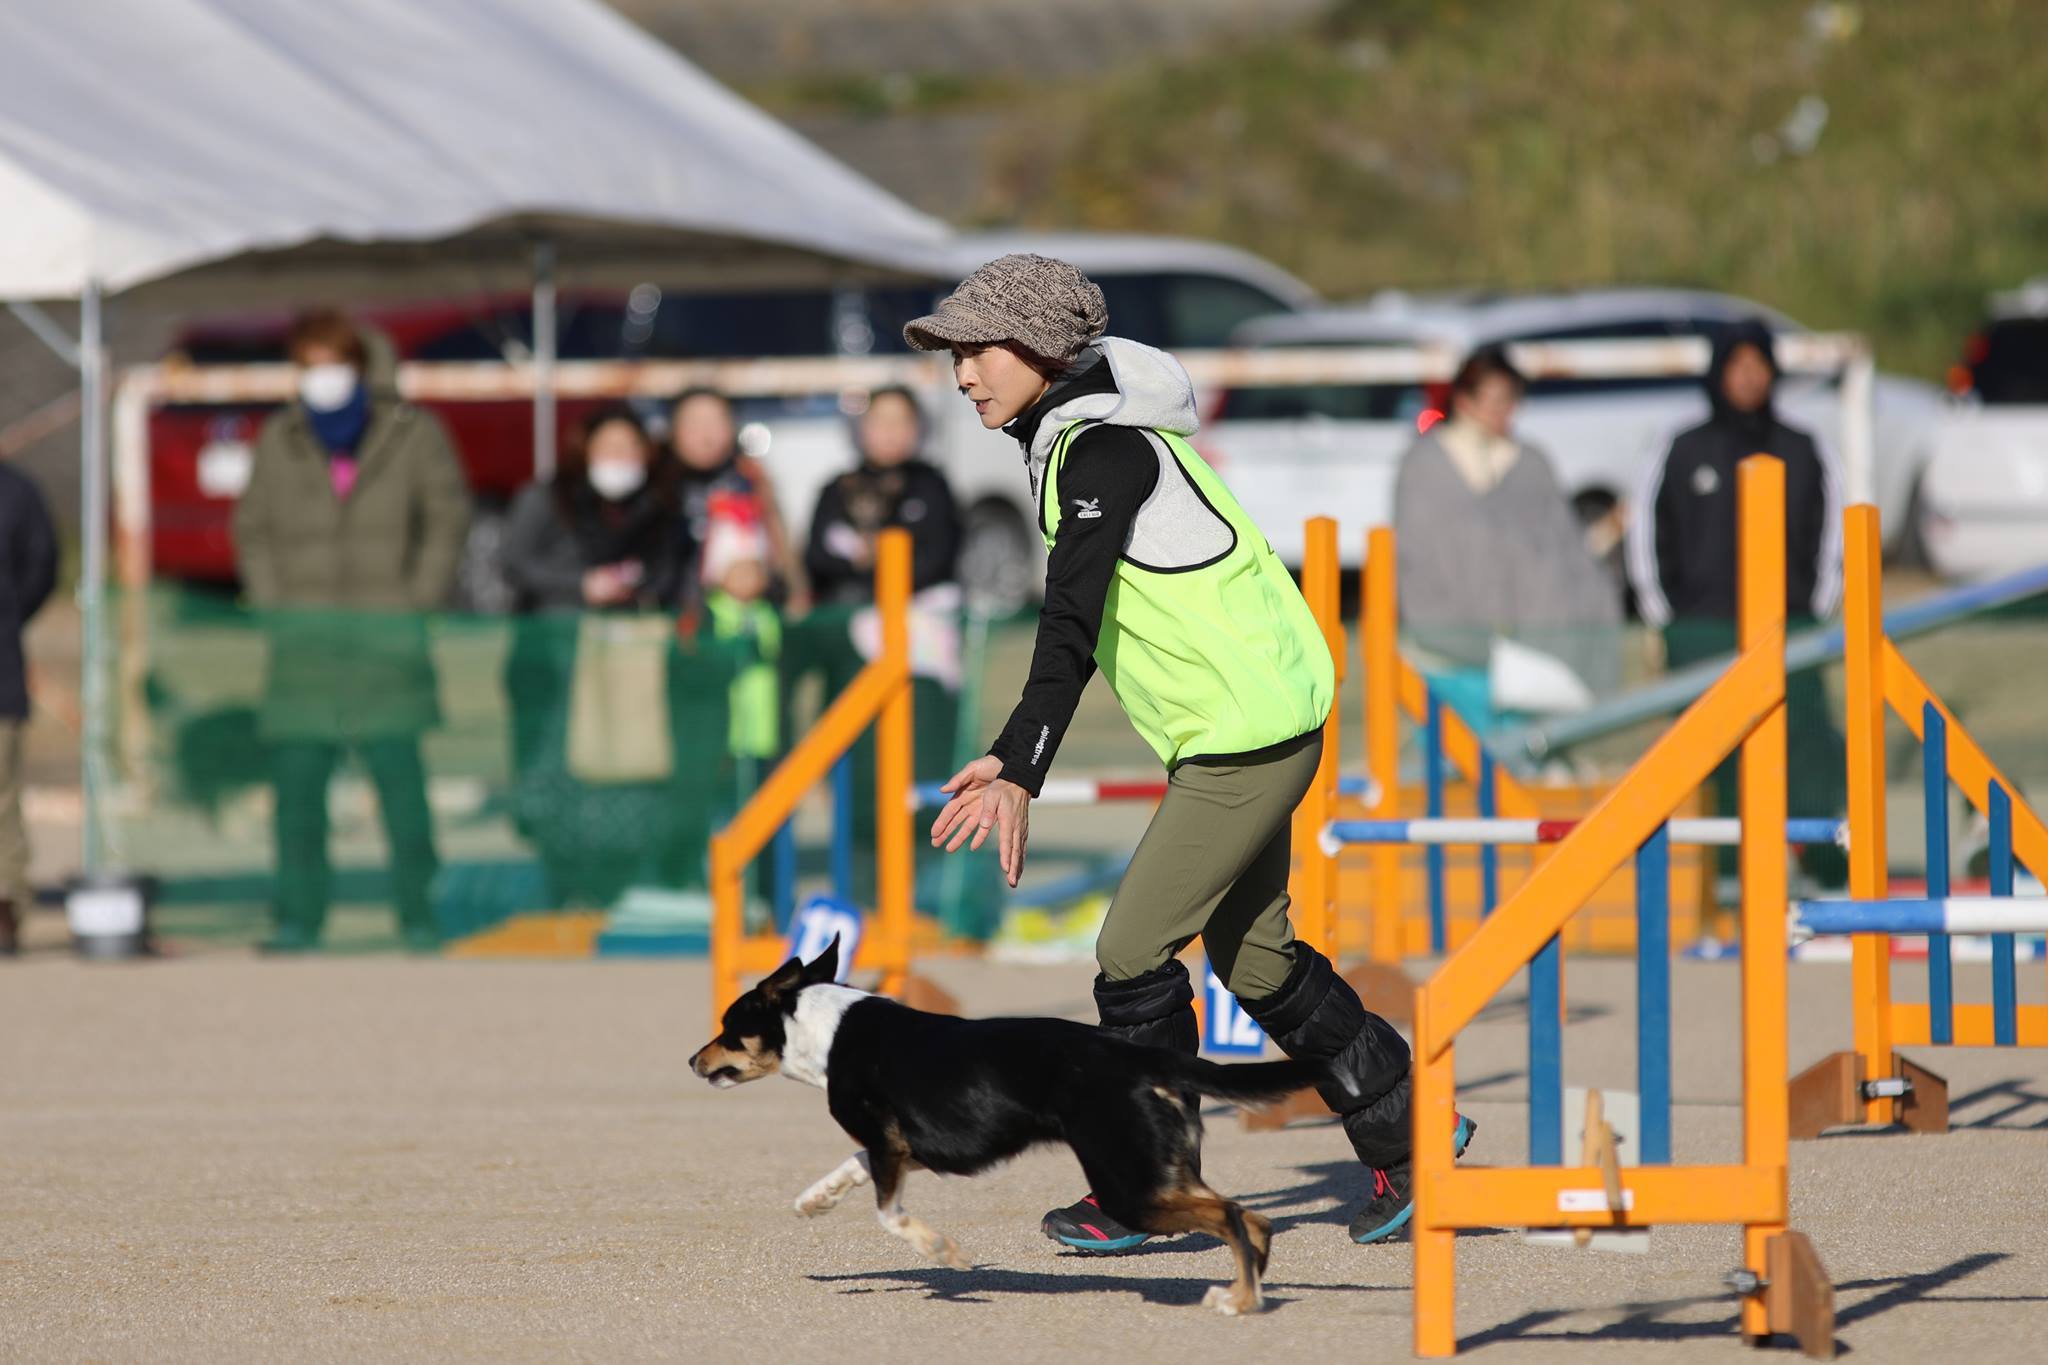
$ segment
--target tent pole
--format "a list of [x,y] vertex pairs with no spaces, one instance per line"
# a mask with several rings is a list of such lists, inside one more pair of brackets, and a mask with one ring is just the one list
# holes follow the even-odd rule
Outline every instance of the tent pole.
[[533,365],[533,473],[536,481],[550,479],[556,466],[556,396],[553,388],[557,355],[557,323],[555,269],[555,246],[552,239],[541,237],[534,241],[532,263]]
[[101,824],[105,768],[107,723],[104,672],[103,612],[108,532],[106,355],[103,338],[103,296],[98,280],[88,280],[82,293],[79,362],[81,385],[81,490],[82,558],[77,596],[81,615],[81,712],[82,872],[88,882],[102,875],[105,849]]

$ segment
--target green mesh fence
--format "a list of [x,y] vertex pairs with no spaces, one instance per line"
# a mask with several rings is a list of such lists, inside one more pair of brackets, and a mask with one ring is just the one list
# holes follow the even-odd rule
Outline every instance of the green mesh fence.
[[[114,860],[158,880],[161,927],[196,938],[339,950],[434,946],[476,935],[519,915],[663,908],[677,924],[702,923],[707,839],[861,665],[848,609],[817,611],[801,620],[705,621],[681,630],[672,619],[562,614],[505,618],[321,612],[251,612],[206,592],[161,589],[111,615],[129,623],[112,643],[116,704],[112,794],[100,814]],[[831,802],[822,792],[799,812],[786,855],[765,854],[750,874],[751,913],[759,920],[785,913],[801,894],[830,889]],[[961,759],[958,690],[922,677],[916,684],[916,772],[921,781],[949,776]],[[985,874],[941,880],[921,867],[919,903],[958,937],[986,937],[1000,910],[1000,888]],[[872,741],[855,750],[855,847],[873,848]],[[872,895],[872,857],[856,857],[851,895],[865,903]]]

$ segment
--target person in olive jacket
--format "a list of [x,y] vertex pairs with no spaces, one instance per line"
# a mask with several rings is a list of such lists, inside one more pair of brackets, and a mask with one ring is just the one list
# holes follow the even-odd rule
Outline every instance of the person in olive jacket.
[[442,607],[452,587],[470,516],[470,494],[455,456],[436,418],[399,400],[387,374],[372,374],[365,339],[338,311],[316,310],[300,316],[290,334],[290,357],[299,370],[299,399],[269,418],[258,437],[250,480],[233,520],[238,564],[248,602],[262,612],[271,638],[270,672],[260,719],[276,786],[277,881],[273,951],[303,950],[317,945],[329,901],[327,787],[345,750],[358,753],[375,786],[391,853],[392,895],[407,945],[425,951],[439,945],[429,895],[436,862],[419,736],[440,719],[424,614]]

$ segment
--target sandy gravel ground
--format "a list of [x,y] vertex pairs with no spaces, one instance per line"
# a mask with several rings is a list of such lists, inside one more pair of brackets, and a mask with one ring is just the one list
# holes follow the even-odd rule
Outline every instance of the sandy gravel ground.
[[[814,1222],[793,1217],[789,1200],[848,1152],[816,1093],[779,1079],[727,1094],[688,1079],[682,1063],[706,1032],[706,974],[701,963],[480,964],[374,958],[284,963],[222,953],[133,966],[81,966],[52,951],[0,966],[0,1359],[44,1361],[470,1360],[1053,1361],[1405,1359],[1409,1348],[1408,1249],[1352,1247],[1342,1229],[1358,1180],[1333,1126],[1251,1136],[1222,1113],[1210,1121],[1209,1178],[1277,1219],[1268,1314],[1229,1322],[1194,1306],[1229,1267],[1220,1245],[1189,1238],[1109,1261],[1059,1254],[1036,1233],[1039,1212],[1079,1193],[1071,1156],[1045,1151],[974,1182],[914,1177],[909,1205],[957,1239],[979,1267],[967,1273],[921,1264],[856,1204]],[[1857,1361],[2019,1361],[2048,1359],[2048,1063],[2038,1051],[1928,1054],[1952,1078],[1959,1130],[1943,1138],[1847,1134],[1794,1148],[1795,1223],[1811,1233],[1839,1287],[1840,1343]],[[1640,1258],[1536,1247],[1505,1231],[1460,1240],[1463,1347],[1480,1361],[1734,1361],[1742,1358],[1721,1276],[1736,1263],[1736,1234],[1720,1229],[1660,1229]],[[1679,1159],[1726,1160],[1736,1156],[1735,970],[1724,964],[1681,964],[1677,974]],[[1524,1157],[1522,1012],[1511,994],[1461,1043],[1462,1102],[1483,1126],[1474,1160],[1513,1163]],[[1575,1084],[1632,1083],[1632,975],[1623,963],[1573,962],[1567,1074]],[[1088,970],[942,963],[933,971],[978,1011],[1087,1012]],[[1807,1061],[1847,1039],[1845,969],[1795,967],[1793,1060]]]

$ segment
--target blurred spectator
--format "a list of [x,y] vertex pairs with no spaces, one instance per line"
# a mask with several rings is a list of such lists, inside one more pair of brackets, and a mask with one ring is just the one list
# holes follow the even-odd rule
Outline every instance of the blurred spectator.
[[270,676],[261,719],[276,786],[277,881],[275,951],[305,950],[318,944],[329,901],[327,787],[344,749],[357,751],[375,785],[390,849],[392,894],[407,945],[419,950],[439,944],[429,896],[436,861],[419,738],[440,716],[423,614],[442,606],[451,589],[470,514],[470,497],[460,468],[436,419],[398,399],[386,348],[373,374],[365,338],[340,312],[315,309],[296,320],[289,338],[289,356],[298,369],[300,397],[267,420],[256,442],[251,479],[236,509],[234,527],[240,575],[250,603],[264,611],[271,630]]
[[[685,566],[699,565],[709,529],[711,499],[720,493],[752,500],[769,541],[772,594],[796,615],[808,610],[810,595],[803,569],[783,521],[771,479],[760,462],[740,450],[732,401],[717,390],[696,387],[681,394],[672,406],[670,442],[680,466],[678,491],[685,541]],[[701,602],[701,574],[684,574],[684,610],[691,611]]]
[[814,594],[820,603],[853,605],[871,600],[876,537],[881,530],[900,527],[911,531],[913,547],[913,591],[954,581],[961,534],[958,511],[945,475],[920,457],[926,433],[921,410],[909,389],[891,386],[873,392],[854,429],[859,463],[821,490],[811,520],[806,561]]
[[1497,709],[1518,710],[1511,695],[1497,695],[1496,683],[1511,683],[1498,663],[1502,640],[1511,641],[1562,662],[1589,693],[1610,689],[1618,682],[1621,608],[1617,587],[1590,555],[1575,516],[1543,451],[1514,438],[1513,420],[1526,385],[1500,346],[1479,348],[1462,363],[1450,386],[1447,417],[1418,437],[1401,461],[1395,487],[1399,606],[1404,628],[1431,664],[1428,670],[1448,701],[1480,729],[1492,728]]
[[29,846],[21,807],[25,730],[30,708],[22,632],[53,591],[57,570],[57,543],[47,506],[35,483],[9,465],[0,464],[0,561],[0,956],[17,952],[19,921],[34,904],[29,879]]
[[501,570],[514,589],[520,611],[672,606],[679,590],[679,547],[674,527],[678,465],[660,457],[632,409],[621,405],[604,408],[589,418],[569,446],[552,481],[527,487],[512,504],[501,549]]
[[501,567],[521,606],[505,671],[512,730],[514,824],[538,853],[552,906],[608,906],[635,879],[656,879],[649,858],[663,840],[676,746],[669,692],[674,665],[672,620],[664,613],[680,595],[681,549],[675,528],[678,464],[663,457],[629,407],[612,406],[591,415],[568,444],[554,479],[522,491],[509,514]]
[[[729,753],[747,769],[774,758],[779,749],[781,620],[766,596],[770,581],[768,539],[750,500],[726,496],[712,499],[702,565],[711,638],[728,647],[737,669],[730,691]],[[741,786],[749,791],[753,784],[749,773],[743,771]]]
[[[1812,436],[1781,421],[1771,404],[1778,372],[1771,333],[1763,322],[1753,320],[1729,326],[1716,337],[1705,384],[1712,411],[1708,421],[1677,434],[1632,505],[1627,562],[1643,618],[1663,630],[1667,666],[1676,668],[1733,651],[1736,641],[1737,566],[1737,464],[1757,453],[1775,456],[1785,465],[1787,540],[1787,625],[1796,630],[1834,612],[1840,593],[1840,512],[1834,471]],[[1789,806],[1794,817],[1823,817],[1839,813],[1843,799],[1842,741],[1833,724],[1821,673],[1807,669],[1787,679]],[[1826,886],[1840,885],[1847,874],[1843,851],[1830,845],[1802,850],[1801,865]],[[1736,770],[1732,760],[1715,773],[1716,805],[1721,814],[1735,814]],[[1732,875],[1734,850],[1723,850],[1722,870]]]

